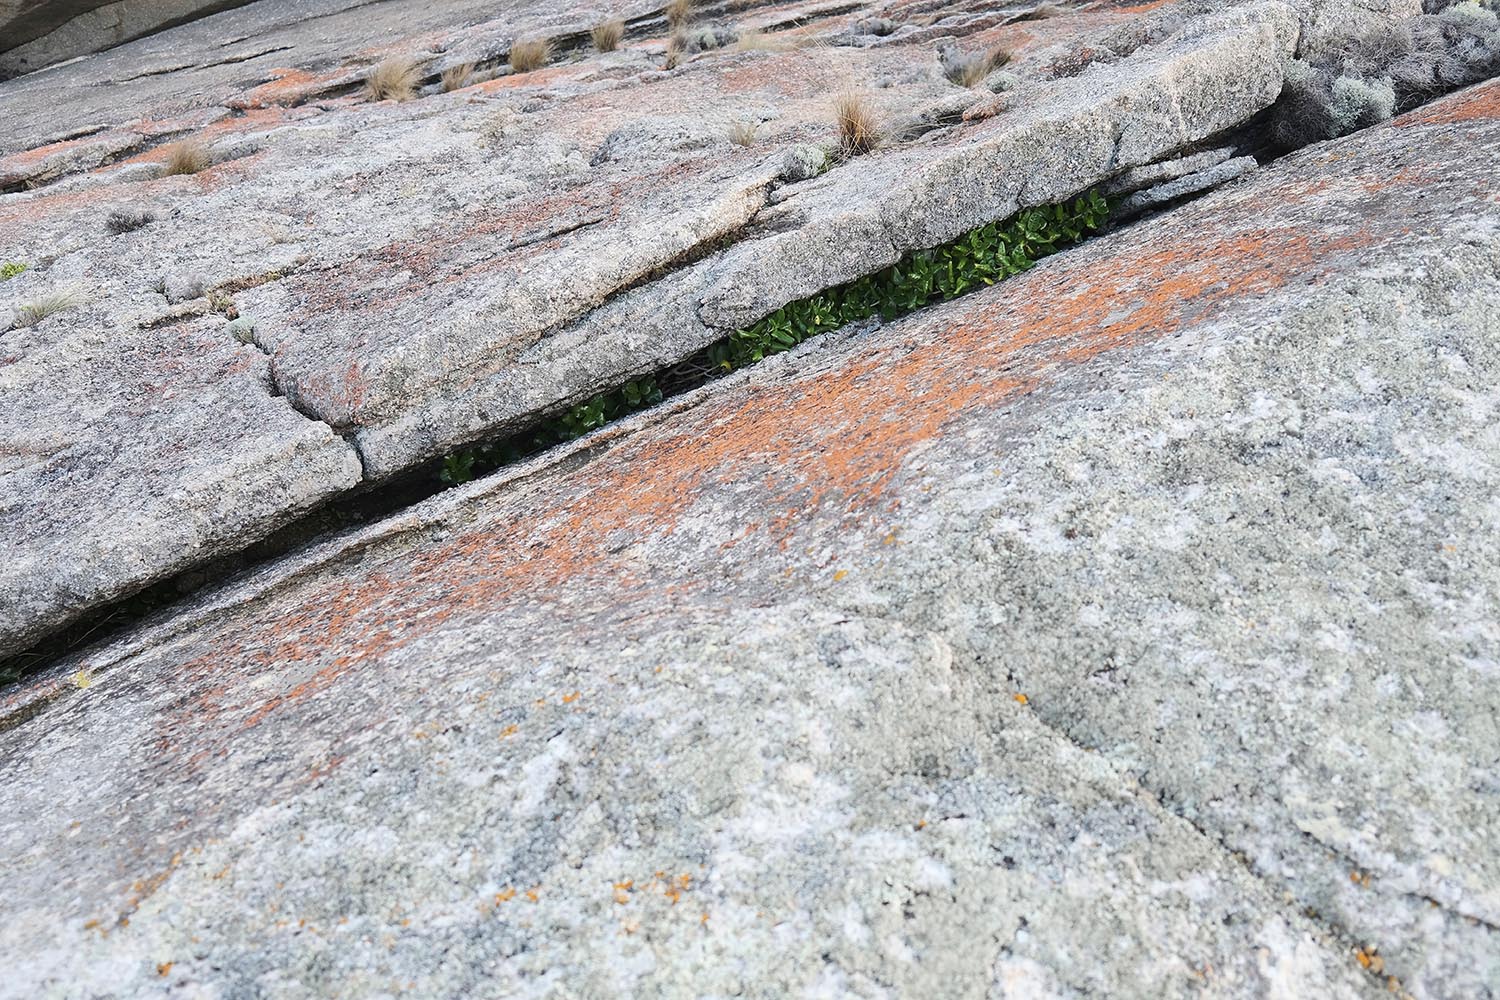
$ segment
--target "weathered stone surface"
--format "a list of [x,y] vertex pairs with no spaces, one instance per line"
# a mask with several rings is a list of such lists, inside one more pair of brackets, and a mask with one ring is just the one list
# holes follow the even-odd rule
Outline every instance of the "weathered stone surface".
[[[124,337],[144,352],[170,352],[173,324],[210,308],[253,316],[254,330],[220,328],[230,348],[248,333],[270,357],[272,391],[311,421],[325,423],[359,451],[365,481],[382,481],[475,440],[513,431],[586,395],[669,365],[784,303],[1026,206],[1061,198],[1245,121],[1274,101],[1305,11],[1275,0],[1211,10],[1192,5],[1091,10],[1025,23],[977,1],[921,12],[826,3],[698,8],[700,21],[771,40],[767,48],[704,50],[667,73],[661,11],[580,1],[566,5],[263,0],[0,85],[0,217],[5,259],[32,264],[22,280],[0,283],[0,319],[37,297],[77,289],[92,305],[48,320],[58,338]],[[32,635],[122,594],[122,580],[152,580],[193,565],[200,548],[157,548],[146,527],[100,509],[88,515],[104,536],[84,544],[157,552],[162,561],[88,590],[81,575],[53,591],[72,595],[58,608],[24,594],[0,599],[45,613],[4,633]],[[830,98],[843,87],[861,87],[892,135],[879,151],[843,162],[837,155]],[[943,51],[1011,47],[1017,85],[1004,95],[958,87],[942,76]],[[422,83],[416,100],[369,102],[360,87],[370,64],[394,54],[418,58]],[[215,544],[246,546],[311,498],[329,495],[340,475],[255,518],[207,514],[235,527]],[[57,467],[47,504],[86,506],[114,492],[87,469]],[[508,72],[508,50],[516,38],[551,38],[554,61],[529,73]],[[172,142],[201,142],[210,166],[193,176],[163,176]],[[630,29],[620,52],[585,50],[588,27],[618,13]],[[794,47],[848,37],[845,29],[875,14],[909,29],[866,35],[859,46]],[[47,395],[56,372],[36,365],[10,373],[23,395]],[[151,440],[178,412],[170,407],[111,433]],[[477,67],[467,87],[441,94],[441,72],[466,63]],[[45,525],[39,497],[13,497],[14,516]],[[173,497],[169,472],[154,467],[142,490]],[[732,128],[759,123],[749,148],[730,141]],[[250,479],[222,496],[229,505],[261,488]]]
[[826,340],[489,480],[450,492],[381,525],[269,567],[13,692],[0,742],[0,949],[18,957],[0,991],[336,994],[753,995],[1491,996],[1500,980],[1499,752],[1500,442],[1494,431],[1500,351],[1500,85],[1490,83],[1378,128],[1295,154],[1197,202],[1046,261],[1015,280],[903,321]]
[[248,2],[247,0],[65,0],[0,0],[0,79],[32,71],[52,63],[109,48],[169,26]]
[[[0,648],[15,649],[70,619],[78,609],[133,592],[175,568],[202,562],[359,482],[361,472],[357,454],[325,425],[304,418],[272,393],[268,361],[261,352],[224,336],[222,317],[189,317],[149,330],[114,329],[84,303],[71,333],[58,330],[58,315],[28,329],[13,331],[0,342],[0,537],[4,537],[4,558],[0,560]],[[27,273],[6,283],[27,285]]]
[[1114,210],[1114,216],[1128,216],[1210,190],[1242,176],[1258,166],[1254,157],[1241,156],[1131,194],[1121,199]]

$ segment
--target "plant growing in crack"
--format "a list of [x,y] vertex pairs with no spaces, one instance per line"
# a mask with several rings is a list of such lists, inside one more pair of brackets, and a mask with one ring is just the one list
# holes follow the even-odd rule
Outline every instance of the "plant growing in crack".
[[413,99],[421,79],[420,62],[414,57],[407,55],[393,55],[377,63],[368,70],[365,80],[365,92],[372,101],[392,100],[399,102]]
[[534,39],[525,41],[518,41],[513,44],[509,56],[509,60],[512,70],[517,73],[530,72],[546,64],[552,58],[552,46],[550,41],[545,39]]
[[847,157],[868,153],[878,146],[881,139],[881,130],[874,111],[867,96],[856,90],[846,90],[835,96],[833,110],[840,150]]
[[17,276],[27,270],[29,265],[23,262],[12,262],[8,261],[0,266],[0,281],[7,280]]
[[622,19],[617,18],[596,24],[591,30],[591,40],[597,52],[604,53],[615,51],[619,46],[625,35],[625,25]]
[[1027,270],[1042,258],[1074,244],[1102,228],[1109,215],[1110,203],[1096,191],[1090,191],[1068,203],[1024,209],[1010,218],[981,226],[942,246],[908,253],[893,266],[785,305],[750,326],[737,331],[651,379],[634,380],[615,390],[595,395],[536,428],[500,441],[457,450],[446,457],[438,477],[447,484],[461,483],[560,442],[576,438],[610,422],[661,402],[665,390],[682,391],[794,348],[810,338],[877,315],[889,321],[932,303],[950,300]]

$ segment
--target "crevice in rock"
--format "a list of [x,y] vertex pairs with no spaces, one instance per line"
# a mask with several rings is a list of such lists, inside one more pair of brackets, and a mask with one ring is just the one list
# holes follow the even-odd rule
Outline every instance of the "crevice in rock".
[[[384,518],[452,486],[454,480],[440,481],[440,474],[456,452],[449,452],[387,479],[371,482],[366,474],[361,484],[299,516],[259,541],[223,554],[104,604],[24,650],[0,661],[0,685],[18,680],[90,642],[114,633],[151,613],[181,600],[210,581],[218,582],[353,525]],[[753,234],[758,209],[741,225],[715,239],[705,240],[614,291],[593,308],[540,334],[544,337],[587,320],[591,313],[624,295],[718,253]],[[1267,163],[1287,151],[1273,152],[1269,138],[1269,110],[1234,128],[1174,152],[1175,157],[1224,146]],[[672,399],[719,377],[694,361],[695,355],[656,372],[665,384],[657,399]],[[530,436],[561,414],[602,394],[584,391],[531,411],[501,443]],[[1112,228],[1130,226],[1152,214],[1173,209],[1210,192],[1206,189],[1186,193],[1183,197],[1132,218],[1114,221]],[[231,292],[286,277],[297,266],[223,284],[219,289]],[[368,465],[352,428],[331,427],[349,445],[365,469]],[[298,406],[282,384],[273,388],[304,418],[327,424],[321,417]],[[521,452],[529,458],[559,445],[551,442]],[[770,180],[763,193],[762,210],[781,179]],[[472,447],[495,441],[493,434],[474,441]]]

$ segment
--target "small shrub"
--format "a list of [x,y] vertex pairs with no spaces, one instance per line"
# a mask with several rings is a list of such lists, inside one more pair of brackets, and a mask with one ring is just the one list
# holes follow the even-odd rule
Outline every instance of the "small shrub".
[[226,319],[233,320],[238,318],[239,313],[231,295],[223,289],[215,289],[207,291],[207,299],[210,310],[223,315]]
[[53,294],[23,305],[18,308],[14,322],[15,327],[31,327],[48,317],[78,305],[80,300],[73,293],[64,292]]
[[954,51],[948,54],[943,64],[944,73],[949,81],[964,87],[971,88],[981,85],[992,72],[1009,62],[1011,57],[1009,52],[1001,48],[995,48],[983,53],[963,53]]
[[1334,135],[1344,135],[1389,119],[1394,115],[1395,93],[1390,80],[1366,81],[1350,77],[1340,77],[1332,83],[1329,113]]
[[622,19],[617,18],[595,25],[591,31],[591,38],[596,51],[603,53],[615,51],[623,40],[625,32],[625,25]]
[[7,280],[16,276],[27,270],[29,265],[22,262],[7,262],[0,266],[0,281]]
[[665,14],[668,25],[674,29],[686,26],[692,16],[693,0],[668,0],[665,9]]
[[837,128],[840,148],[845,156],[859,155],[873,150],[880,142],[881,132],[874,112],[866,96],[856,91],[848,90],[836,95],[834,102],[834,117]]
[[509,59],[512,70],[518,73],[523,73],[535,70],[546,64],[552,56],[552,46],[550,41],[545,38],[514,42],[510,52]]
[[727,136],[733,144],[749,148],[754,142],[758,123],[752,122],[743,122],[732,125],[727,131]]
[[371,67],[367,73],[365,83],[366,92],[370,99],[377,101],[392,100],[400,102],[414,98],[421,79],[420,62],[412,56],[396,55],[387,58]]
[[473,63],[464,63],[449,67],[441,72],[440,84],[442,92],[452,92],[469,86],[473,79],[474,67]]
[[198,173],[210,166],[211,158],[207,149],[201,142],[194,140],[184,140],[165,147],[164,176],[187,175]]
[[669,70],[677,68],[683,60],[686,43],[686,36],[684,32],[677,31],[669,38],[666,55],[664,62],[664,69]]
[[111,210],[105,221],[105,228],[111,235],[119,235],[139,229],[156,220],[156,214],[149,209],[133,208]]

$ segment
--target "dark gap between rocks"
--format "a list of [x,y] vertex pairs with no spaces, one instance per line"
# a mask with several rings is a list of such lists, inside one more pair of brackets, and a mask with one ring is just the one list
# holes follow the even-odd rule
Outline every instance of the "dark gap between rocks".
[[[597,406],[606,394],[600,393],[538,412],[523,430],[496,441],[479,442],[430,461],[392,479],[357,487],[308,511],[243,549],[217,556],[95,609],[22,651],[0,659],[0,689],[17,682],[90,644],[101,643],[210,585],[224,583],[311,544],[391,516],[461,482],[572,439],[623,416],[643,410],[722,376],[723,351],[733,351],[735,339],[759,328],[765,333],[771,319],[800,304],[811,303],[838,289],[831,290],[789,306],[646,379],[637,379],[611,391],[626,406]],[[1278,145],[1271,131],[1279,106],[1274,106],[1238,126],[1175,152],[1173,157],[1217,147],[1233,147],[1237,155],[1252,155],[1263,166],[1295,150]],[[1126,227],[1211,193],[1207,188],[1124,219],[1111,218],[1090,232],[1104,232]],[[488,470],[476,458],[465,475],[455,475],[454,456],[484,448],[494,449],[496,460]],[[838,327],[814,329],[813,336]],[[551,439],[538,443],[538,436],[550,433]],[[716,248],[698,248],[697,257]]]

